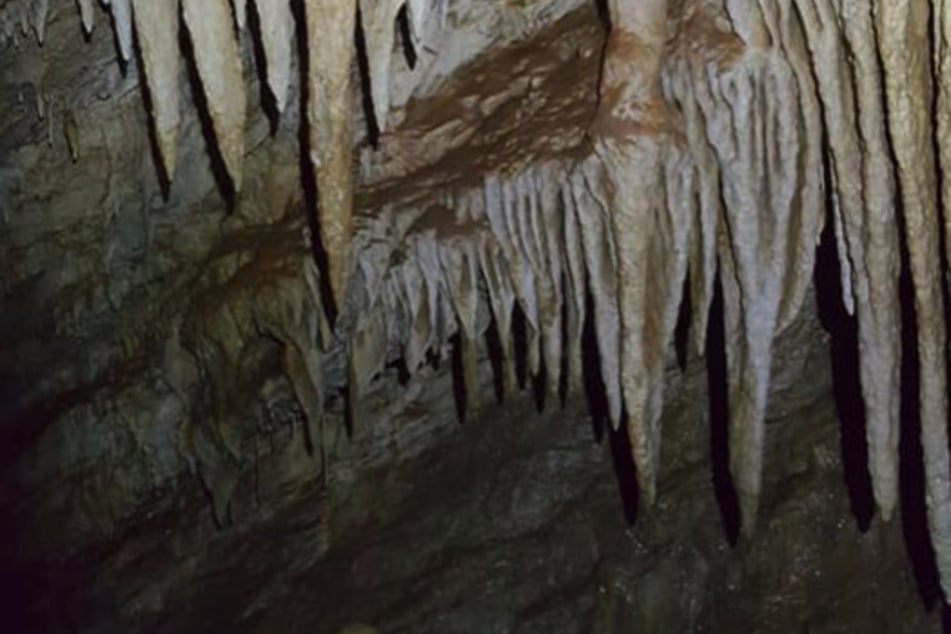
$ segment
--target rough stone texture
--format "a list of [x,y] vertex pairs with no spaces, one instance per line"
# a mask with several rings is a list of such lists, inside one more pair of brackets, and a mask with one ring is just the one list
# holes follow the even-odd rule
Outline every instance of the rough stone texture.
[[[937,628],[936,592],[918,498],[903,497],[902,521],[858,531],[869,515],[861,493],[865,467],[839,457],[862,433],[837,424],[826,358],[828,342],[810,313],[796,322],[776,351],[769,405],[760,532],[731,548],[736,518],[725,492],[724,427],[708,420],[704,364],[691,357],[685,376],[669,365],[656,507],[632,525],[634,472],[621,437],[590,423],[580,397],[537,413],[528,394],[509,396],[504,408],[492,406],[490,363],[479,364],[474,413],[460,426],[454,385],[464,383],[452,356],[402,377],[393,342],[383,342],[385,370],[359,394],[360,416],[345,415],[346,340],[330,339],[324,361],[328,416],[321,429],[301,404],[280,342],[263,330],[271,307],[297,306],[300,276],[285,275],[311,241],[299,145],[300,82],[293,83],[282,116],[249,107],[241,194],[232,200],[208,121],[193,107],[182,108],[176,175],[171,186],[160,180],[136,63],[119,66],[107,15],[96,5],[96,28],[85,42],[71,1],[51,5],[44,45],[4,43],[0,58],[0,544],[4,613],[17,631],[333,632],[351,622],[369,623],[386,632],[545,632],[714,631],[921,632]],[[412,70],[394,60],[387,134],[372,148],[360,117],[353,128],[357,171],[355,251],[401,238],[393,227],[414,223],[447,193],[481,188],[486,171],[512,174],[538,162],[577,156],[593,112],[603,31],[594,6],[577,0],[534,3],[457,1],[453,31]],[[252,41],[241,37],[249,101],[265,100]],[[180,90],[185,103],[201,99],[198,70],[188,59]],[[209,370],[180,350],[191,345],[207,355]],[[216,377],[232,373],[227,393]],[[909,466],[912,492],[921,475]]]

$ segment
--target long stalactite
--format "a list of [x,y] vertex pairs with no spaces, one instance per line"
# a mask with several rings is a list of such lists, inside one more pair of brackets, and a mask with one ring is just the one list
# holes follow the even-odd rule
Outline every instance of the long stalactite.
[[[284,0],[254,0],[269,89],[281,114],[289,105],[295,33],[302,33],[307,156],[316,186],[316,215],[338,318],[336,336],[347,344],[352,406],[395,347],[413,374],[458,334],[467,404],[475,405],[478,344],[492,320],[499,338],[503,392],[517,387],[516,359],[524,354],[529,375],[545,377],[548,393],[558,393],[563,367],[569,388],[580,391],[583,380],[581,332],[592,323],[609,419],[616,428],[626,421],[640,492],[648,506],[657,497],[665,362],[685,293],[693,312],[693,342],[702,350],[715,289],[722,289],[728,373],[730,470],[739,499],[743,532],[753,533],[767,459],[765,418],[774,339],[791,323],[806,298],[826,217],[831,217],[840,266],[843,305],[856,319],[871,480],[880,515],[887,520],[897,507],[902,355],[916,356],[929,528],[943,588],[951,592],[951,460],[948,447],[947,269],[951,256],[951,12],[944,0],[611,0],[597,109],[580,154],[483,174],[434,194],[409,222],[392,223],[370,250],[354,237],[353,129],[357,118],[355,36],[361,19],[372,117],[381,133],[388,129],[398,20],[405,18],[409,43],[419,48],[438,28],[452,28],[447,0],[305,0],[301,26]],[[184,23],[215,143],[236,191],[240,190],[248,111],[240,43],[249,6],[238,0],[112,0],[108,5],[121,59],[142,64],[162,169],[171,180],[175,170],[182,88],[179,24]],[[309,435],[317,443],[324,399],[319,350],[332,336],[308,314],[323,311],[317,269],[294,261],[272,263],[275,276],[257,296],[221,289],[229,310],[198,301],[183,327],[186,342],[215,387],[216,441],[227,454],[229,421],[239,415],[230,402],[241,352],[255,328],[269,333],[283,344],[283,367],[308,418]],[[30,32],[42,43],[49,9],[47,0],[9,0],[0,4],[0,44],[19,41]],[[903,350],[899,282],[904,248],[914,291],[915,348]],[[97,10],[90,0],[76,2],[84,31],[93,30]],[[214,467],[215,490],[225,499],[232,483],[227,467]],[[394,210],[380,209],[381,226]]]

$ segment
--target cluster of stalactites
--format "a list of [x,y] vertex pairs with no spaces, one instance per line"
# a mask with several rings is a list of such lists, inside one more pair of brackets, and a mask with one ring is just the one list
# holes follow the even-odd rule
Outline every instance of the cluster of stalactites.
[[[655,399],[661,380],[650,368],[670,337],[669,303],[679,296],[684,244],[695,294],[694,309],[706,313],[714,269],[723,289],[728,364],[730,464],[745,533],[753,530],[762,475],[765,409],[773,339],[799,307],[813,267],[814,247],[826,213],[824,192],[828,192],[842,271],[843,303],[857,319],[862,393],[865,401],[870,472],[877,506],[885,519],[893,514],[898,495],[898,466],[901,316],[898,283],[900,264],[899,203],[904,215],[904,235],[915,292],[920,408],[930,530],[943,587],[951,591],[951,486],[949,482],[947,354],[944,272],[949,256],[941,251],[941,202],[951,200],[951,90],[946,71],[951,60],[951,15],[944,1],[920,2],[881,0],[776,0],[670,3],[664,0],[610,2],[612,30],[607,43],[595,148],[603,164],[618,265],[617,282],[621,348],[620,383],[638,478],[647,503],[653,499],[660,442]],[[682,209],[671,197],[671,160],[681,161],[672,184],[693,190]],[[675,3],[682,15],[668,13]]]
[[[617,311],[613,293],[605,294],[605,281],[614,279],[615,265],[605,209],[597,203],[601,185],[564,160],[539,164],[512,175],[488,175],[480,187],[448,195],[445,200],[421,211],[401,236],[392,254],[364,252],[357,265],[364,300],[349,336],[350,390],[355,412],[359,394],[371,378],[383,369],[391,343],[395,342],[409,372],[416,373],[432,355],[442,356],[446,341],[458,334],[466,405],[471,409],[476,400],[476,365],[479,343],[493,323],[499,343],[499,382],[503,395],[519,387],[516,358],[524,358],[527,373],[544,380],[549,396],[559,395],[563,374],[566,391],[580,393],[582,382],[582,335],[589,284],[599,300],[595,316],[606,372],[617,381]],[[520,314],[525,338],[517,337],[515,319]],[[614,416],[620,415],[616,389],[609,388],[615,400]],[[519,339],[525,348],[516,350]]]
[[[688,4],[679,24],[669,16],[666,0],[612,4],[612,27],[606,51],[594,148],[604,171],[606,199],[618,263],[616,286],[620,323],[619,383],[640,491],[647,505],[654,501],[660,449],[660,420],[663,356],[672,336],[688,268],[697,341],[702,343],[717,270],[723,294],[730,411],[730,464],[745,533],[753,532],[761,480],[765,414],[773,339],[799,311],[811,278],[816,245],[823,223],[821,196],[821,130],[812,77],[790,29],[790,7],[776,8],[755,27],[748,12],[716,15],[708,5]],[[683,28],[682,46],[672,51],[668,44],[668,27]]]
[[[943,587],[951,590],[951,480],[949,476],[947,354],[944,272],[951,233],[939,207],[951,200],[951,12],[945,0],[758,0],[752,3],[735,0],[610,0],[611,29],[605,56],[599,115],[592,130],[594,154],[578,164],[546,163],[517,174],[488,176],[483,187],[426,210],[404,236],[401,258],[359,257],[365,307],[349,332],[350,393],[355,403],[368,380],[382,368],[394,338],[411,372],[458,332],[468,404],[474,403],[476,342],[493,319],[501,345],[502,385],[509,390],[516,384],[514,315],[524,316],[527,369],[555,390],[567,366],[566,386],[577,389],[581,382],[581,333],[589,294],[610,418],[615,425],[626,422],[642,496],[649,504],[656,495],[664,357],[675,326],[686,278],[697,345],[702,345],[717,277],[722,289],[728,370],[730,463],[745,532],[753,531],[763,469],[764,422],[773,340],[798,312],[808,288],[829,198],[839,254],[844,305],[856,316],[872,485],[882,517],[889,518],[897,505],[900,373],[899,226],[903,226],[917,319],[920,403],[930,531]],[[298,31],[288,0],[102,0],[112,12],[121,54],[128,62],[137,42],[151,97],[152,117],[166,174],[174,175],[180,106],[179,16],[187,27],[220,153],[236,187],[240,187],[246,105],[239,41],[249,5],[257,12],[269,86],[279,110],[286,108],[294,33],[305,33],[310,157],[318,184],[320,225],[338,303],[350,270],[353,34],[359,1],[304,0],[305,23]],[[418,40],[446,6],[445,0],[359,0],[375,119],[385,129],[396,14],[405,5],[412,33]],[[0,7],[0,40],[33,30],[42,43],[49,0],[10,0]],[[302,303],[294,299],[291,321],[260,315],[258,328],[295,326],[283,334],[291,351],[308,347],[314,335],[301,326]],[[288,358],[288,375],[317,374],[313,360]],[[93,0],[77,0],[85,29],[93,29]],[[217,360],[212,349],[205,355],[225,385],[230,362]],[[301,401],[314,400],[315,380],[300,383]]]
[[[247,107],[239,37],[246,32],[247,10],[256,11],[269,88],[279,113],[286,108],[292,71],[292,51],[298,31],[290,0],[172,0],[100,0],[111,11],[121,58],[130,63],[137,44],[149,92],[152,118],[164,173],[170,181],[174,176],[179,127],[182,62],[178,31],[181,20],[186,26],[220,156],[236,191],[241,187]],[[398,13],[405,8],[413,45],[420,46],[445,19],[447,0],[305,0],[303,33],[306,38],[306,67],[307,120],[310,131],[310,157],[318,187],[318,212],[324,248],[328,257],[330,283],[339,305],[350,271],[350,245],[352,229],[352,183],[351,154],[353,107],[352,73],[357,15],[361,16],[367,55],[373,111],[380,131],[385,129],[389,103],[390,74]],[[0,7],[0,44],[32,29],[42,45],[50,0],[11,0]],[[95,0],[76,0],[84,29],[89,32],[94,28]]]

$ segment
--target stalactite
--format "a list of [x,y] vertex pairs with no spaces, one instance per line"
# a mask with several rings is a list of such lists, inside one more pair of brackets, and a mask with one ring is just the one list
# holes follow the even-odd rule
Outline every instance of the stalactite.
[[829,197],[829,204],[831,208],[831,214],[833,221],[833,232],[838,259],[840,263],[840,277],[839,284],[842,291],[842,303],[847,313],[853,317],[855,313],[855,301],[852,282],[852,262],[850,258],[849,249],[845,231],[838,184],[836,173],[832,172],[829,177],[829,184],[831,191]]
[[799,15],[792,3],[771,1],[762,5],[772,35],[783,52],[796,81],[799,105],[801,132],[799,136],[800,152],[796,168],[798,183],[797,200],[793,201],[788,226],[787,253],[789,258],[777,326],[777,333],[783,332],[797,316],[812,286],[817,247],[825,224],[823,197],[822,123],[813,72],[810,66]]
[[[877,62],[869,44],[874,43],[869,3],[852,3],[847,14],[838,15],[828,2],[806,3],[799,9],[805,23],[824,107],[841,229],[844,233],[845,253],[840,253],[843,269],[852,275],[843,281],[852,291],[856,307],[860,344],[860,375],[866,411],[871,473],[876,500],[883,518],[889,519],[897,502],[898,489],[899,367],[897,287],[897,235],[891,201],[895,194],[889,170],[881,163],[887,155],[881,132],[883,116],[880,100],[880,86],[870,73],[878,74]],[[842,46],[847,36],[838,30],[847,24],[851,30],[853,68],[847,67]],[[884,288],[890,300],[884,304],[876,299]],[[869,120],[869,114],[882,117],[877,123]],[[870,111],[860,123],[865,108]]]
[[416,257],[418,261],[426,283],[427,301],[429,316],[429,322],[431,326],[428,347],[434,350],[438,356],[442,354],[441,345],[450,337],[449,318],[454,319],[447,295],[439,253],[439,246],[435,238],[435,230],[430,229],[422,238],[416,241]]
[[919,360],[919,396],[929,525],[939,573],[946,598],[951,594],[951,483],[949,479],[946,315],[943,307],[942,260],[939,248],[939,222],[937,186],[931,124],[931,70],[929,57],[918,53],[918,49],[928,38],[928,4],[905,1],[875,2],[876,31],[884,72],[888,127],[895,156],[905,222],[905,233],[914,288]]
[[241,58],[234,31],[231,26],[230,11],[227,0],[181,0],[183,17],[190,34],[195,60],[221,156],[236,191],[240,190],[242,179],[242,167],[244,148],[244,128],[246,116],[246,103]]
[[409,324],[408,332],[404,335],[404,356],[409,372],[415,372],[424,361],[426,350],[429,344],[431,330],[429,316],[429,310],[425,286],[425,282],[418,263],[415,259],[409,259],[400,269],[405,304],[408,310]]
[[617,258],[614,238],[611,228],[610,213],[604,192],[604,176],[599,162],[589,161],[579,166],[579,170],[572,175],[571,184],[575,210],[582,240],[587,274],[587,284],[593,298],[595,329],[599,352],[601,375],[607,399],[608,416],[615,430],[621,422],[622,399],[620,385],[620,321],[618,315],[617,284]]
[[523,241],[522,224],[528,220],[520,218],[518,195],[513,184],[495,177],[488,177],[484,185],[486,214],[496,239],[501,247],[509,270],[517,302],[525,319],[526,333],[527,359],[530,373],[537,374],[539,361],[539,346],[538,306],[535,281]]
[[557,297],[547,260],[547,248],[545,244],[544,213],[543,204],[554,205],[555,190],[549,189],[547,193],[548,201],[542,200],[541,191],[533,171],[527,171],[515,179],[516,215],[514,220],[518,223],[522,249],[531,277],[531,283],[535,290],[536,309],[532,332],[530,333],[529,368],[533,376],[540,376],[543,361],[550,381],[553,379],[557,390],[557,378],[560,367],[560,305],[556,306]]
[[514,336],[512,330],[512,316],[515,304],[515,292],[510,281],[503,251],[494,236],[491,238],[485,237],[481,242],[478,256],[481,269],[485,281],[501,347],[501,384],[503,396],[514,390],[517,384],[515,361]]
[[707,122],[707,135],[718,156],[722,177],[728,240],[721,242],[719,259],[724,292],[728,343],[735,340],[735,345],[727,345],[730,395],[730,468],[740,500],[744,533],[753,531],[761,482],[765,406],[769,381],[772,340],[776,332],[790,262],[787,254],[793,206],[797,203],[798,177],[796,167],[800,161],[802,128],[796,79],[791,69],[774,48],[766,48],[767,41],[779,39],[777,33],[769,33],[761,15],[731,15],[748,49],[744,59],[725,72],[713,85],[699,83],[697,97]]
[[595,128],[598,134],[595,150],[605,165],[613,231],[618,255],[617,281],[621,326],[621,382],[628,429],[641,498],[648,507],[655,499],[659,433],[649,425],[646,410],[650,389],[646,357],[655,354],[654,347],[665,347],[666,342],[647,338],[648,300],[647,292],[648,260],[646,256],[657,210],[662,203],[661,170],[666,141],[666,115],[660,80],[667,20],[667,0],[652,0],[637,5],[615,2],[612,6],[612,30],[608,37],[602,74],[601,102]]
[[133,0],[133,14],[142,61],[149,91],[153,125],[164,169],[168,179],[172,180],[175,168],[180,117],[179,108],[179,68],[178,27],[179,21],[177,0]]
[[502,342],[503,350],[503,384],[507,390],[516,385],[514,362],[515,358],[514,335],[512,328],[512,312],[517,300],[525,316],[529,315],[530,308],[534,306],[533,293],[530,297],[523,284],[525,279],[522,255],[517,245],[517,234],[512,226],[507,207],[511,205],[506,189],[496,176],[486,177],[483,188],[485,214],[493,233],[495,246],[505,264],[505,269],[509,275],[505,276],[498,261],[489,261],[488,255],[483,255],[483,269],[488,280],[490,299]]
[[[133,51],[133,30],[132,19],[131,0],[112,0],[111,5],[111,10],[116,30],[117,39],[121,56],[124,62],[128,62],[132,59]],[[207,19],[213,19],[213,14],[208,14]]]
[[324,249],[327,255],[330,283],[338,310],[343,304],[344,295],[351,268],[350,243],[352,231],[352,210],[353,202],[351,165],[352,93],[353,40],[356,16],[356,0],[345,0],[329,3],[322,0],[305,0],[308,61],[308,114],[311,162],[314,168],[318,193],[317,212]]
[[274,98],[278,112],[283,112],[286,106],[291,70],[291,57],[294,33],[294,25],[290,2],[284,0],[254,0],[259,18],[261,38],[266,60],[268,88]]
[[562,284],[565,253],[563,230],[563,210],[560,204],[559,176],[561,171],[556,163],[547,163],[536,169],[535,182],[537,203],[535,218],[536,241],[540,242],[541,265],[550,288],[551,297],[547,311],[543,315],[546,328],[543,337],[543,348],[548,392],[553,395],[557,395],[562,370],[563,310],[565,299]]
[[426,22],[430,14],[433,2],[430,0],[407,0],[406,3],[410,25],[412,28],[412,34],[415,40],[414,44],[417,45],[424,39],[424,30]]
[[530,215],[532,195],[524,176],[523,174],[503,186],[503,206],[506,216],[510,238],[514,244],[515,260],[520,261],[519,300],[526,323],[527,364],[529,373],[534,377],[539,375],[541,364],[541,327],[543,292],[541,288],[546,281],[539,274],[533,251],[534,245],[532,230],[532,219]]
[[30,21],[33,27],[38,43],[42,45],[45,38],[45,31],[49,5],[49,0],[34,0],[30,6]]
[[703,117],[694,94],[692,81],[697,81],[696,71],[687,60],[682,60],[667,77],[669,85],[666,90],[671,101],[675,101],[683,118],[683,129],[695,172],[697,202],[695,216],[687,221],[694,225],[688,247],[688,266],[690,273],[690,304],[693,318],[691,327],[697,351],[702,354],[705,348],[709,308],[712,302],[716,272],[716,247],[722,213],[719,170],[715,155],[707,142]]
[[[692,220],[696,217],[696,174],[690,157],[685,150],[685,140],[675,137],[666,145],[663,166],[664,203],[655,207],[651,241],[647,247],[647,273],[644,301],[647,305],[644,328],[644,364],[648,392],[644,408],[645,425],[656,446],[660,444],[660,421],[663,401],[665,353],[672,341],[682,299],[682,292],[688,264],[688,247],[694,227]],[[655,448],[655,461],[660,449]]]
[[231,0],[234,17],[235,25],[238,31],[245,29],[247,19],[247,0]]
[[447,285],[448,294],[458,320],[461,345],[462,367],[464,383],[466,411],[471,415],[474,410],[477,396],[477,340],[481,333],[477,331],[476,321],[478,305],[478,256],[471,238],[465,237],[456,240],[441,240],[439,255],[442,267],[442,273]]
[[386,130],[386,118],[389,107],[390,69],[395,42],[396,18],[398,12],[405,0],[360,0],[360,12],[366,48],[371,96],[376,124],[381,133]]
[[564,182],[560,191],[565,252],[565,302],[566,308],[565,339],[567,343],[567,357],[568,377],[566,383],[568,394],[581,394],[584,387],[584,371],[582,353],[583,329],[586,317],[586,289],[584,269],[584,256],[578,219],[578,211],[571,188],[570,182]]
[[78,7],[80,12],[81,20],[83,27],[87,34],[91,33],[94,27],[94,0],[77,0]]

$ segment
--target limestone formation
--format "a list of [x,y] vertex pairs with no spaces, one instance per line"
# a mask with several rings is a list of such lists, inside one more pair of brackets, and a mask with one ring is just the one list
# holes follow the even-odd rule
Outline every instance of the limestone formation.
[[[324,408],[331,394],[324,367],[346,367],[350,414],[357,423],[374,378],[398,360],[412,377],[450,354],[450,341],[457,341],[464,397],[471,414],[479,401],[479,355],[488,332],[497,336],[501,392],[517,389],[520,365],[552,395],[582,393],[586,383],[582,337],[590,325],[609,421],[627,431],[641,499],[649,507],[658,496],[666,362],[684,302],[690,304],[693,346],[703,349],[716,288],[722,292],[729,402],[729,463],[745,536],[754,532],[768,458],[765,420],[776,338],[793,323],[810,290],[819,238],[829,217],[840,264],[843,308],[856,319],[870,477],[879,514],[887,521],[898,506],[902,355],[918,359],[917,384],[929,529],[943,589],[951,594],[951,458],[948,445],[948,265],[951,255],[951,13],[945,0],[609,0],[603,54],[550,41],[552,65],[602,59],[599,77],[570,108],[551,105],[576,87],[524,65],[494,76],[467,56],[475,40],[508,53],[512,38],[535,27],[542,9],[509,2],[505,9],[525,18],[510,31],[483,29],[464,42],[451,39],[468,3],[443,0],[305,0],[298,11],[283,0],[110,0],[76,0],[80,26],[91,39],[97,11],[109,10],[119,58],[143,77],[159,166],[167,179],[195,184],[200,177],[182,171],[181,137],[207,120],[210,145],[231,181],[234,216],[221,229],[235,244],[201,250],[175,318],[119,334],[128,364],[147,340],[172,341],[174,375],[202,376],[201,388],[168,379],[180,404],[204,403],[208,414],[189,418],[182,444],[213,498],[221,522],[247,454],[241,422],[248,399],[249,369],[278,346],[281,370],[304,414],[309,448],[324,451]],[[260,75],[284,121],[300,126],[296,155],[277,149],[267,173],[245,169],[246,154],[280,142],[260,130],[251,64],[263,64]],[[48,0],[0,1],[0,45],[14,49],[31,30],[39,46],[49,47]],[[90,154],[86,138],[104,138],[97,152],[112,165],[129,159],[109,154],[110,120],[86,131],[71,105],[62,114],[69,155],[77,164]],[[61,331],[82,330],[84,310],[112,302],[109,285],[86,289],[63,284],[70,292],[91,294],[56,316]],[[30,102],[51,131],[56,95],[44,93],[43,74],[22,60],[14,70],[34,92]],[[103,226],[119,225],[117,200],[133,186],[108,174],[99,197],[77,203],[100,206]],[[915,348],[902,350],[901,257],[904,248],[913,291]],[[457,90],[458,104],[433,98],[445,68],[470,70],[478,91]],[[281,226],[273,243],[248,245],[228,231],[249,219]],[[146,260],[154,240],[152,192],[141,190],[137,241]],[[285,211],[305,205],[320,239],[300,245]],[[502,127],[510,110],[542,122],[521,137]],[[97,263],[108,280],[116,244],[105,239]],[[138,78],[133,71],[92,94],[98,97]],[[190,94],[200,112],[199,124],[181,96]],[[27,283],[29,274],[17,270],[5,284]],[[0,192],[7,189],[6,165],[0,165]]]

